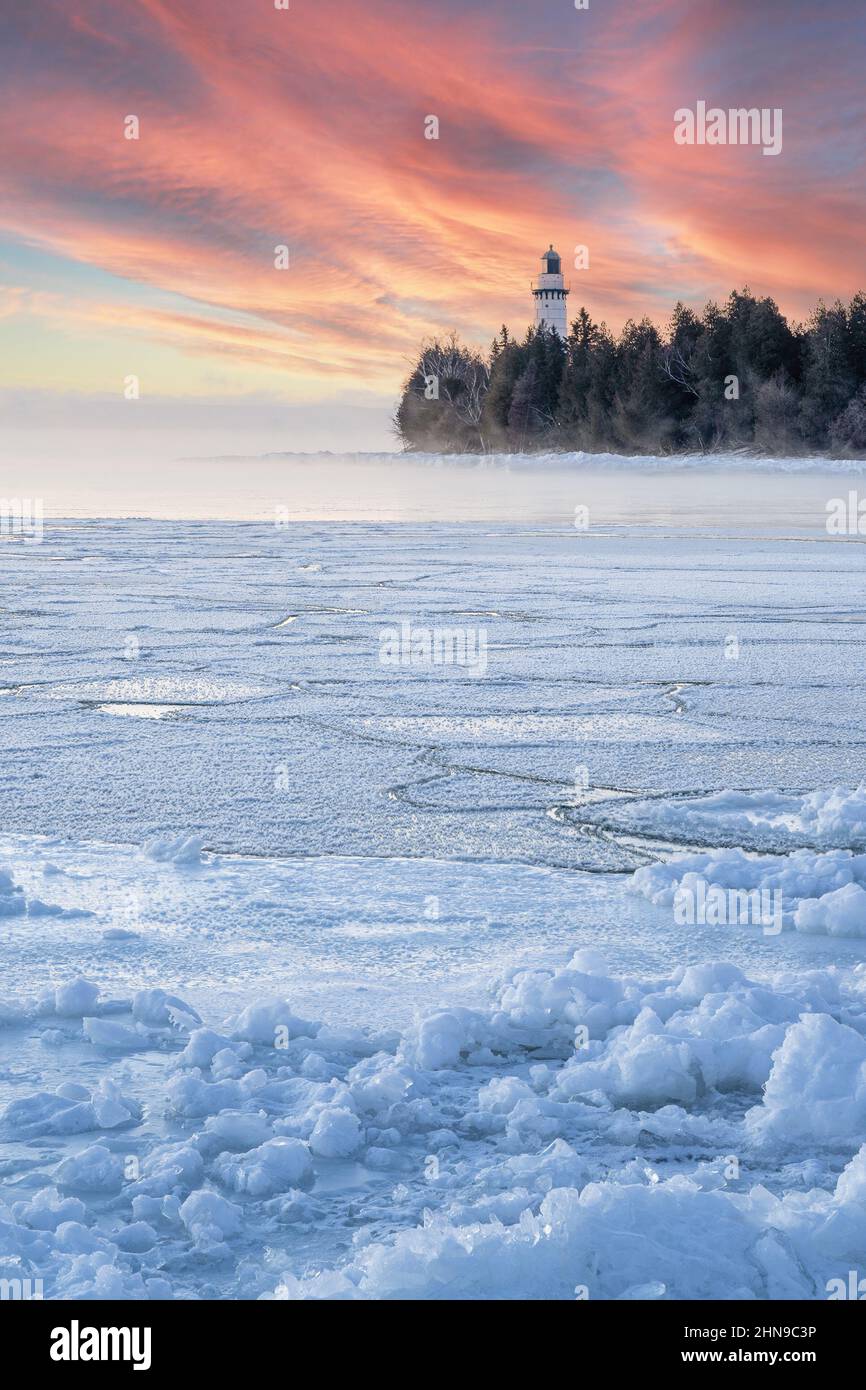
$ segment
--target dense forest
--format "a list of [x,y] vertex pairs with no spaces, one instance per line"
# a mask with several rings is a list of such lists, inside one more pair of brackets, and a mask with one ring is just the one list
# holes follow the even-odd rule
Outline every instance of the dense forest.
[[455,334],[425,344],[405,385],[395,419],[396,431],[406,449],[448,452],[575,450],[662,454],[747,448],[774,454],[826,453],[866,457],[866,295],[858,293],[848,305],[820,303],[806,324],[790,326],[772,298],[757,298],[747,289],[732,293],[722,308],[711,302],[700,316],[679,302],[664,334],[648,319],[627,322],[618,338],[581,308],[565,343],[551,330],[532,328],[518,341],[503,327],[486,356],[463,345]]

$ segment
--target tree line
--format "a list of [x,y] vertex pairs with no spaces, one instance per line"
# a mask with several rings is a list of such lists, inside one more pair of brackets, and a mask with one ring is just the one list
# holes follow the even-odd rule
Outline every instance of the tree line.
[[700,315],[678,302],[664,333],[648,319],[627,322],[618,337],[581,307],[565,342],[551,329],[531,327],[521,341],[502,328],[487,355],[463,345],[455,334],[425,343],[404,386],[394,424],[405,449],[438,452],[468,452],[548,450],[663,454],[748,448],[774,454],[828,453],[866,457],[866,294],[857,293],[848,305],[819,303],[807,323],[790,326],[772,298],[757,298],[747,289],[732,292],[723,307],[710,302]]

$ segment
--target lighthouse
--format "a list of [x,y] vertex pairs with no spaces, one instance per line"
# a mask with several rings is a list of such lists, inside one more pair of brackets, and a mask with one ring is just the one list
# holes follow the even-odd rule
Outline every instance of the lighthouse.
[[535,321],[536,327],[544,326],[549,329],[554,329],[564,341],[567,335],[566,301],[569,291],[561,271],[561,258],[551,245],[541,258],[542,271],[531,284],[535,305]]

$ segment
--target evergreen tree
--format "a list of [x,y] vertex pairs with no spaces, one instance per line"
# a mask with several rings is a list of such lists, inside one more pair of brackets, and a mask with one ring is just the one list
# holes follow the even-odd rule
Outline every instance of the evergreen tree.
[[567,449],[588,449],[605,446],[605,437],[615,385],[615,346],[605,325],[597,326],[583,306],[572,324],[566,347],[557,408],[560,440]]
[[666,343],[661,352],[661,367],[671,384],[668,394],[671,417],[675,423],[675,442],[681,446],[688,443],[692,430],[692,417],[699,394],[699,382],[696,353],[703,331],[701,321],[691,309],[678,302],[669,323]]
[[661,339],[655,326],[646,318],[637,324],[630,320],[625,324],[617,347],[616,388],[611,419],[612,435],[618,445],[627,451],[667,452],[675,431],[675,422],[672,406],[672,384],[663,372]]
[[858,386],[866,383],[866,296],[861,292],[854,296],[848,308],[848,349],[849,365]]
[[526,365],[525,351],[508,337],[507,330],[503,329],[500,339],[499,353],[491,364],[490,381],[482,413],[481,429],[488,448],[508,448],[509,417],[515,385]]
[[530,348],[530,356],[537,368],[535,396],[533,406],[536,431],[549,431],[556,428],[560,393],[566,356],[565,344],[554,329],[543,328],[535,332]]
[[507,421],[510,440],[518,451],[523,451],[536,431],[536,411],[535,402],[537,397],[539,377],[537,359],[532,357],[516,381],[511,399]]
[[818,448],[826,447],[831,427],[855,394],[857,382],[852,362],[852,345],[849,334],[849,317],[843,305],[837,301],[830,309],[821,301],[808,323],[804,341],[800,419],[802,431],[808,443]]

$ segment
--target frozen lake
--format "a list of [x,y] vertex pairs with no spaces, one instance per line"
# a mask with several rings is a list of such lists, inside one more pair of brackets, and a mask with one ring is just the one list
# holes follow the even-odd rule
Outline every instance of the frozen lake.
[[[681,471],[651,493],[646,476],[601,479],[585,532],[569,516],[590,492],[560,478],[537,490],[539,515],[527,525],[499,516],[467,521],[50,519],[41,545],[4,542],[0,692],[2,756],[0,1087],[5,1258],[47,1279],[46,1289],[84,1297],[513,1296],[822,1297],[825,1280],[854,1266],[866,1232],[866,1040],[861,784],[866,736],[862,540],[825,534],[824,501],[848,488],[837,476],[747,474],[723,487]],[[714,883],[782,885],[786,928],[677,922],[670,896],[686,869]],[[483,647],[483,669],[427,660],[424,635],[452,632]],[[397,666],[383,660],[383,632],[410,630],[414,643]],[[679,874],[663,867],[676,852],[693,856]],[[626,490],[638,517],[615,515]]]

